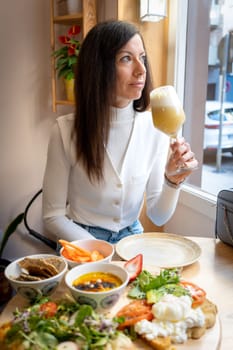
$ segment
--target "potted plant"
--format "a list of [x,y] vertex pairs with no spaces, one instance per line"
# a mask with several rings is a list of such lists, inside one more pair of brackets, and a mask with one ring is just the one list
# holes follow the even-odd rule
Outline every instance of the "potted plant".
[[2,305],[10,299],[12,295],[12,289],[8,281],[5,277],[4,272],[5,268],[10,262],[9,260],[2,258],[3,253],[6,245],[10,237],[16,230],[19,224],[23,221],[24,215],[24,213],[21,213],[9,224],[3,233],[2,239],[0,243],[0,291],[1,289],[0,298],[0,306]]
[[68,30],[67,35],[63,35],[58,37],[59,41],[63,46],[56,50],[53,54],[56,59],[56,65],[55,67],[58,73],[58,78],[64,78],[67,95],[67,100],[74,102],[74,82],[75,68],[78,58],[78,56],[81,44],[77,37],[81,30],[80,26],[76,25],[72,25]]

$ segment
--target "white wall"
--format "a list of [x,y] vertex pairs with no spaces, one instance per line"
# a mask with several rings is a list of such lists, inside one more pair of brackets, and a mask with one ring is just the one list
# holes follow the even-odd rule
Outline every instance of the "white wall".
[[216,204],[216,196],[210,194],[201,190],[196,187],[188,185],[184,185],[181,191],[178,205],[175,212],[173,216],[168,223],[164,226],[164,231],[179,234],[185,236],[198,236],[209,237],[213,238],[215,233]]
[[[24,209],[29,198],[41,187],[46,158],[47,145],[51,127],[57,115],[52,112],[51,103],[50,60],[50,2],[46,0],[9,0],[1,2],[0,21],[0,45],[1,49],[0,68],[0,118],[1,122],[0,133],[0,233],[13,218]],[[12,258],[19,256],[21,252],[30,251],[29,247],[25,246],[25,241],[20,241],[20,234],[13,235],[5,255]]]

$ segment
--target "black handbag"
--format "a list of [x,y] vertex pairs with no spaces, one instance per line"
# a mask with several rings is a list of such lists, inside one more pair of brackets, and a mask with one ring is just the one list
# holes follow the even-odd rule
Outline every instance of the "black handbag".
[[215,234],[216,238],[218,238],[223,242],[229,245],[233,246],[233,189],[224,189],[226,190],[221,190],[218,194],[217,198],[216,215],[215,230]]

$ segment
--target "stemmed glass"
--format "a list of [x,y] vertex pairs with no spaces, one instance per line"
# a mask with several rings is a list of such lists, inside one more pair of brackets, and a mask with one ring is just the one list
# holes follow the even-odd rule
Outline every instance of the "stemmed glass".
[[[182,106],[178,96],[174,87],[169,85],[165,86],[162,86],[155,89],[151,92],[150,97],[152,113],[153,121],[154,126],[161,131],[170,136],[172,142],[177,139],[177,135],[181,127],[185,121],[185,114]],[[170,173],[170,175],[182,174],[188,171],[197,169],[197,166],[192,167],[192,165],[187,162],[178,167],[174,172]]]

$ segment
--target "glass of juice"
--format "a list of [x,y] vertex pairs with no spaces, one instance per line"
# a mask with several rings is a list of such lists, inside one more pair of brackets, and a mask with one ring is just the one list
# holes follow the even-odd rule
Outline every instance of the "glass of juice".
[[[161,131],[171,137],[171,142],[178,137],[177,135],[181,127],[185,121],[185,114],[182,105],[174,87],[169,85],[159,87],[151,91],[150,96],[150,100],[152,113],[153,123],[155,127]],[[175,174],[177,174],[196,169],[191,167],[186,164],[183,164],[176,170]]]

